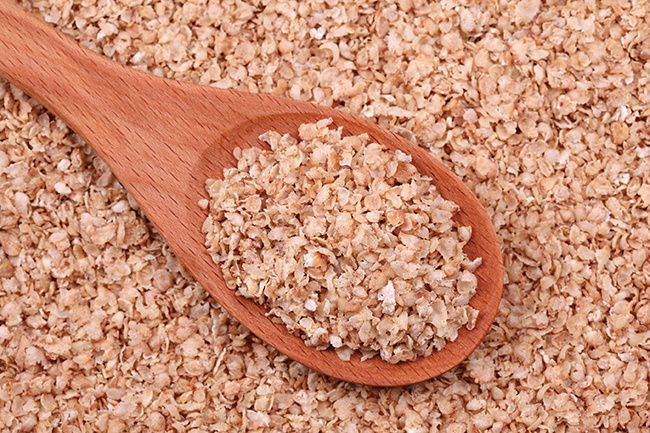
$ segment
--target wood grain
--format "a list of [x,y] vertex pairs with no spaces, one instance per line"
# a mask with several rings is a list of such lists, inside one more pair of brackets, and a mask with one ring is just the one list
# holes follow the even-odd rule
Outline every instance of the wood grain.
[[[355,383],[379,386],[409,385],[432,378],[456,366],[476,348],[488,331],[497,311],[502,292],[503,270],[501,251],[491,220],[470,190],[449,170],[425,151],[402,138],[369,122],[330,108],[282,98],[205,87],[159,78],[129,69],[90,51],[27,13],[9,0],[0,0],[0,75],[22,89],[59,117],[85,140],[111,168],[116,176],[138,202],[149,219],[184,264],[209,293],[237,319],[259,337],[293,359],[324,374]],[[358,355],[349,362],[341,361],[332,350],[316,351],[288,332],[284,326],[273,323],[264,309],[252,301],[238,296],[224,284],[220,270],[207,254],[201,227],[208,214],[196,205],[200,199],[208,197],[203,186],[207,178],[220,177],[224,167],[232,166],[235,161],[231,154],[233,147],[263,146],[257,136],[271,129],[297,135],[298,125],[331,116],[336,124],[352,134],[367,133],[378,142],[412,155],[418,170],[431,177],[443,197],[455,201],[460,207],[458,222],[473,227],[473,237],[464,249],[470,258],[483,257],[483,264],[476,272],[479,281],[478,292],[469,303],[480,311],[476,327],[471,331],[462,328],[458,339],[443,350],[413,362],[390,364],[376,358],[361,362]]]

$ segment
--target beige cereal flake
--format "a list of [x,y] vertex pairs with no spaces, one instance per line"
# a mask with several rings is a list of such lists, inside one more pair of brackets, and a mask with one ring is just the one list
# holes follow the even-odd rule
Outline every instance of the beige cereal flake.
[[348,360],[352,351],[361,350],[364,359],[377,355],[392,363],[411,360],[443,348],[446,341],[454,341],[461,327],[473,328],[479,312],[467,304],[476,291],[477,279],[472,272],[480,265],[482,259],[469,260],[462,248],[471,236],[471,228],[458,226],[451,218],[459,209],[453,202],[442,199],[428,178],[421,176],[404,153],[388,151],[365,135],[342,137],[342,130],[329,129],[330,118],[317,123],[300,125],[299,140],[270,131],[261,138],[271,146],[270,152],[252,148],[237,152],[237,168],[224,170],[224,180],[208,180],[206,188],[211,198],[210,215],[203,226],[207,247],[215,262],[221,265],[229,287],[267,307],[269,312],[310,345],[322,349],[333,347],[341,359]]

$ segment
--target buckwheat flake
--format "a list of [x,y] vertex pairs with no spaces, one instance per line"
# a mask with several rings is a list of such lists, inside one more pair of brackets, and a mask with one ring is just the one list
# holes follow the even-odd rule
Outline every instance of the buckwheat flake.
[[270,315],[275,316],[309,345],[322,349],[334,347],[341,358],[347,361],[353,350],[362,350],[364,360],[377,354],[391,363],[410,360],[443,348],[446,341],[455,341],[459,327],[473,328],[479,312],[467,304],[477,288],[478,281],[472,273],[481,263],[480,257],[470,261],[462,249],[471,236],[470,227],[460,227],[451,219],[458,209],[454,203],[442,199],[428,178],[420,176],[404,152],[390,152],[364,135],[342,138],[342,130],[329,129],[330,118],[301,126],[299,140],[272,131],[261,136],[271,147],[270,152],[254,148],[238,152],[237,168],[225,170],[223,180],[207,180],[206,185],[210,198],[210,214],[205,223],[206,245],[215,263],[220,264],[229,287],[267,307]]
[[[371,4],[348,1],[267,2],[142,0],[92,2],[22,1],[23,6],[86,46],[128,66],[160,76],[217,87],[295,97],[364,116],[426,148],[461,177],[488,210],[501,241],[506,274],[503,299],[493,328],[469,359],[441,377],[408,388],[387,389],[358,386],[322,377],[264,345],[220,308],[189,275],[101,160],[65,125],[16,88],[0,81],[0,416],[0,429],[11,431],[247,431],[416,431],[643,431],[648,429],[650,324],[649,192],[650,31],[648,2],[522,2],[383,0]],[[60,181],[72,191],[64,196],[53,187]],[[479,156],[497,165],[483,171]]]

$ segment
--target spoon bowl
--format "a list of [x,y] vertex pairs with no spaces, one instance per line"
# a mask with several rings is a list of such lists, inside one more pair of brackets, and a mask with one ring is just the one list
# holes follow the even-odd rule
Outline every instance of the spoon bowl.
[[[458,177],[424,150],[375,124],[334,109],[279,97],[212,88],[164,79],[130,69],[94,53],[32,16],[9,0],[0,0],[0,75],[26,92],[59,117],[92,147],[136,200],[148,218],[185,266],[205,289],[230,313],[256,335],[287,356],[319,372],[346,381],[375,386],[396,386],[417,383],[442,374],[457,365],[473,351],[485,336],[497,312],[502,290],[503,268],[500,247],[491,220],[477,199]],[[224,168],[233,167],[236,161],[232,154],[234,147],[267,146],[257,137],[270,130],[297,136],[299,125],[331,117],[335,127],[343,127],[345,134],[369,134],[372,140],[413,156],[413,163],[422,174],[429,176],[442,196],[457,203],[461,209],[455,218],[462,225],[471,225],[473,236],[464,249],[470,259],[482,257],[483,263],[475,273],[478,279],[478,290],[469,303],[480,312],[473,330],[462,328],[457,339],[442,350],[410,362],[388,363],[377,357],[362,362],[358,353],[349,361],[341,361],[333,350],[319,350],[306,346],[300,338],[289,333],[285,326],[274,322],[263,307],[226,287],[221,271],[208,254],[201,229],[208,212],[197,205],[200,200],[206,198],[205,183],[208,178],[221,178]]]

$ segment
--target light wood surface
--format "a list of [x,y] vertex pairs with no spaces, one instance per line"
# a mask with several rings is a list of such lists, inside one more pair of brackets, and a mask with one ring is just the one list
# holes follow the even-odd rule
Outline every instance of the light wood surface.
[[[94,149],[138,202],[149,219],[184,264],[209,293],[236,318],[255,334],[291,358],[321,373],[355,383],[380,386],[408,385],[430,379],[456,366],[474,350],[486,334],[496,314],[502,293],[503,269],[500,247],[491,220],[473,194],[452,172],[422,149],[372,123],[330,108],[282,98],[211,88],[159,78],[124,67],[88,50],[29,14],[9,0],[0,0],[0,75],[29,94],[58,116]],[[465,250],[470,258],[483,257],[483,264],[476,272],[479,281],[478,292],[469,303],[480,311],[476,327],[471,331],[462,328],[458,339],[443,350],[413,362],[390,364],[375,358],[362,362],[357,355],[349,362],[341,361],[332,350],[316,351],[288,332],[284,326],[272,322],[264,309],[252,301],[238,296],[224,285],[220,269],[207,254],[201,227],[207,215],[196,203],[207,196],[204,187],[206,178],[221,177],[223,168],[234,165],[233,147],[262,146],[257,136],[271,129],[296,135],[299,124],[332,117],[336,125],[353,134],[367,133],[378,142],[412,155],[418,170],[431,177],[442,196],[459,204],[458,222],[473,227],[473,235]]]

